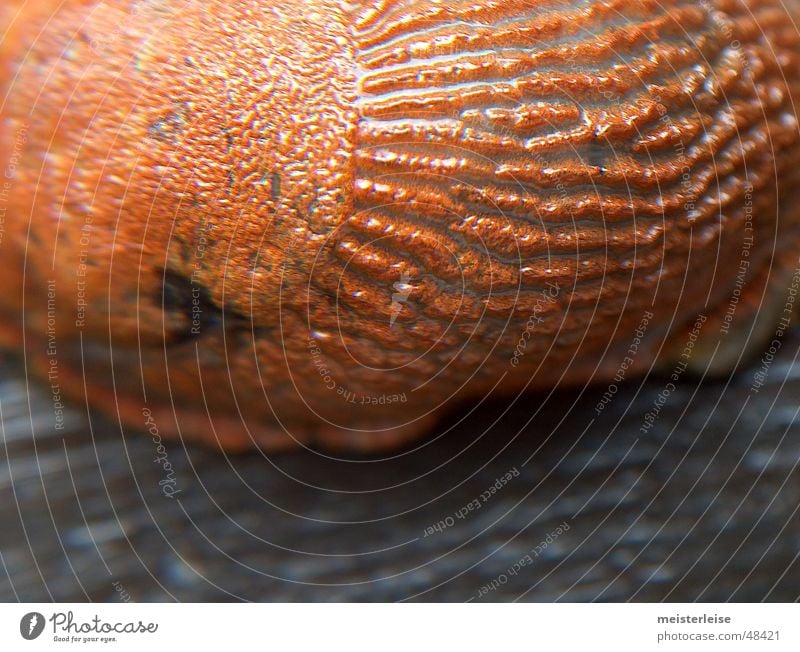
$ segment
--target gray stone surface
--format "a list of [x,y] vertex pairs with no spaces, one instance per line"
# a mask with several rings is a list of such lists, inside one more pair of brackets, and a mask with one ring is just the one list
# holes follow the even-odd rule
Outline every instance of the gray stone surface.
[[[493,402],[462,418],[454,414],[439,426],[438,437],[390,459],[337,460],[305,451],[268,457],[258,453],[230,457],[176,442],[166,445],[178,495],[166,499],[158,483],[166,478],[150,437],[73,406],[66,431],[55,431],[49,396],[32,381],[28,392],[20,365],[5,360],[0,396],[2,446],[0,454],[0,599],[120,601],[119,587],[135,601],[184,600],[323,601],[464,600],[591,601],[798,600],[800,593],[800,365],[795,364],[800,338],[796,332],[786,340],[760,392],[752,392],[753,375],[760,363],[728,380],[702,383],[683,378],[646,436],[639,427],[667,382],[657,377],[625,385],[598,418],[594,409],[606,388],[527,395],[514,402]],[[483,502],[480,497],[510,470],[512,478]],[[476,499],[481,506],[468,513],[461,509]]]

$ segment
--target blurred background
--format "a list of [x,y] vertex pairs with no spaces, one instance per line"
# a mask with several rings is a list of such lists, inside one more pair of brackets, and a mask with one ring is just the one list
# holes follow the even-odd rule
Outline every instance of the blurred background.
[[[311,451],[230,456],[168,440],[161,451],[148,432],[130,430],[72,404],[63,431],[54,430],[52,400],[15,359],[3,358],[0,392],[0,599],[32,601],[398,601],[797,601],[800,597],[800,364],[800,331],[788,334],[761,387],[754,391],[760,361],[729,379],[700,382],[687,376],[661,401],[667,379],[656,377],[623,385],[598,416],[596,409],[608,387],[525,395],[513,401],[467,406],[440,423],[432,437],[391,457],[342,459]],[[645,418],[662,401],[651,429],[641,430]]]

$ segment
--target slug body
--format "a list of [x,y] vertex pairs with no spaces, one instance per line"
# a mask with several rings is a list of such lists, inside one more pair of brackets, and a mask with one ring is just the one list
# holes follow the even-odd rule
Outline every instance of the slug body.
[[156,422],[159,432],[218,443],[229,449],[310,444],[361,451],[391,447],[427,431],[440,411],[501,393],[633,376],[676,356],[692,331],[712,351],[767,312],[777,321],[787,280],[798,265],[800,158],[795,102],[800,96],[800,40],[794,18],[777,0],[654,1],[496,0],[481,2],[419,0],[236,2],[42,0],[8,6],[3,13],[1,159],[5,167],[1,336],[65,394],[104,408],[130,425]]

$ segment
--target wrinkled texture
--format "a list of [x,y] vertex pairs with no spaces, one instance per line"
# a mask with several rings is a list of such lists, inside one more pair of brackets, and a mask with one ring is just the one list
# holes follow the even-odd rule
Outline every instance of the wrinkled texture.
[[95,2],[27,3],[12,21],[3,43],[2,156],[14,164],[3,241],[3,341],[17,348],[24,329],[26,360],[43,374],[54,372],[45,351],[56,338],[58,382],[65,395],[88,400],[140,428],[148,408],[163,432],[240,448],[256,443],[271,449],[302,442],[361,451],[390,447],[428,431],[440,410],[500,393],[613,378],[644,312],[655,314],[630,373],[646,371],[702,312],[717,329],[736,282],[743,244],[753,237],[737,323],[747,318],[796,263],[800,150],[793,104],[800,87],[800,40],[791,16],[774,0],[568,2],[387,0],[368,2]]

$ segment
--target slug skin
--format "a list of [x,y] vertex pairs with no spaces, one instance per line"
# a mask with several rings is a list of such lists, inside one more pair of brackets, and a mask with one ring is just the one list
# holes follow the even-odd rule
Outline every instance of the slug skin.
[[[742,328],[797,266],[800,153],[795,103],[800,95],[800,40],[795,19],[777,0],[614,0],[586,2],[552,0],[194,1],[7,1],[1,12],[0,130],[1,308],[0,341],[24,355],[26,366],[79,405],[101,408],[130,427],[144,429],[146,413],[162,433],[238,450],[256,445],[271,451],[299,444],[358,451],[389,449],[428,432],[443,409],[467,409],[487,396],[569,384],[610,381],[625,358],[628,378],[667,360],[702,316],[715,342]],[[649,313],[641,344],[632,358],[630,344]]]

